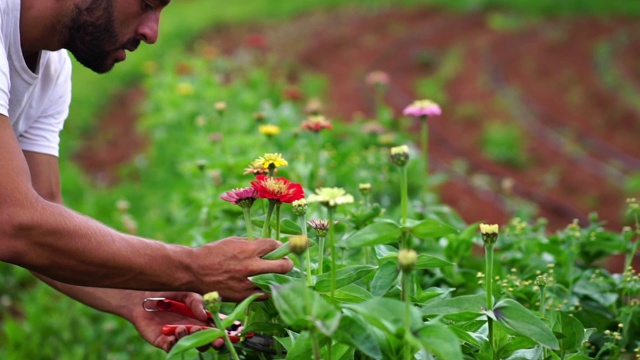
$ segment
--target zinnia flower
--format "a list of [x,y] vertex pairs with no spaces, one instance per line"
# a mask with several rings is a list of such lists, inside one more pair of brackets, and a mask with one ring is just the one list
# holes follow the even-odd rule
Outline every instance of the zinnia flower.
[[186,96],[194,93],[194,87],[190,83],[182,82],[183,83],[179,83],[176,87],[176,92],[180,95]]
[[389,84],[390,78],[388,74],[386,72],[378,70],[376,70],[371,72],[366,76],[366,80],[365,80],[368,85],[375,86],[385,86]]
[[308,197],[307,202],[312,203],[317,202],[327,207],[331,207],[332,208],[342,204],[354,203],[354,199],[352,195],[346,193],[345,189],[336,187],[332,188],[326,188],[320,188],[315,190],[315,194],[312,194]]
[[440,106],[436,103],[430,100],[424,99],[426,100],[417,100],[405,108],[403,112],[404,115],[409,115],[418,117],[437,116],[441,115],[441,110]]
[[252,164],[258,167],[262,167],[264,169],[268,169],[272,166],[276,168],[283,166],[288,166],[288,162],[284,159],[280,153],[265,153],[265,155],[256,159]]
[[252,187],[258,192],[259,198],[264,198],[277,201],[283,203],[291,203],[296,200],[304,199],[304,191],[302,187],[299,183],[294,183],[287,179],[282,177],[278,178],[270,177],[263,175],[257,175],[255,180],[251,182]]
[[264,124],[266,125],[261,125],[259,128],[259,132],[265,135],[270,136],[274,136],[280,133],[281,131],[280,127],[270,124]]
[[308,119],[301,124],[301,129],[306,131],[319,132],[325,129],[332,129],[332,125],[324,116],[320,115],[310,115]]
[[263,167],[262,163],[257,160],[255,160],[246,168],[245,168],[243,173],[244,175],[248,174],[259,175],[266,175],[268,174],[268,170]]
[[250,208],[258,197],[258,193],[254,188],[250,187],[245,187],[247,188],[234,189],[225,193],[219,196],[221,199],[229,202],[239,206],[242,208]]

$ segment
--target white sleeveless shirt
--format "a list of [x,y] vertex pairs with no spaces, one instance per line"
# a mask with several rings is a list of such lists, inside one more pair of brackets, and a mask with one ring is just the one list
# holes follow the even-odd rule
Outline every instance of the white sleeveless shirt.
[[52,51],[41,51],[35,74],[26,65],[22,53],[20,35],[20,0],[0,0],[0,114],[8,116],[16,136],[23,150],[59,156],[59,134],[68,115],[71,98],[71,62],[66,50]]

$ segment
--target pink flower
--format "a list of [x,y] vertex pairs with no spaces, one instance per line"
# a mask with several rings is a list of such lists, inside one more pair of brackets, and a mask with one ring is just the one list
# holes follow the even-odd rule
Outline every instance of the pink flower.
[[426,100],[416,100],[410,105],[405,108],[403,112],[404,115],[409,115],[418,117],[437,116],[441,115],[441,110],[440,106],[436,103],[430,100],[424,99]]
[[234,189],[225,193],[219,196],[221,199],[229,202],[239,206],[242,208],[250,208],[258,197],[258,192],[254,188],[250,187],[245,187],[247,188]]

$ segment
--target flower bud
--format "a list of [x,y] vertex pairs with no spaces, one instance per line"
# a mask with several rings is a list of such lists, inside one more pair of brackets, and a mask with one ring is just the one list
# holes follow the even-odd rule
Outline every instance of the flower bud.
[[546,275],[540,275],[538,276],[537,276],[534,282],[534,285],[541,287],[547,286],[548,280]]
[[483,240],[485,246],[489,246],[495,244],[497,240],[499,230],[499,226],[496,224],[490,225],[484,224],[480,224],[480,228]]
[[359,184],[359,190],[362,195],[365,196],[369,195],[371,193],[371,189],[372,187],[370,183],[361,183],[363,184]]
[[402,271],[408,272],[413,270],[416,264],[417,258],[417,254],[414,250],[408,249],[401,249],[398,253],[398,260],[399,266]]
[[289,238],[289,242],[288,240],[290,251],[298,255],[304,253],[309,246],[309,241],[306,235],[297,235]]
[[392,147],[390,150],[391,161],[397,166],[404,167],[407,163],[409,159],[409,147],[406,145],[402,145],[400,146]]
[[305,199],[299,199],[301,200],[296,200],[292,202],[293,210],[294,214],[297,216],[303,216],[307,213],[308,207],[307,203]]
[[227,107],[227,106],[226,102],[221,101],[215,103],[215,107],[216,111],[220,114],[223,114],[225,111]]
[[307,222],[307,224],[309,224],[315,230],[318,237],[325,237],[327,234],[329,229],[329,225],[328,220],[324,219],[312,219]]
[[216,291],[206,293],[203,298],[204,302],[204,305],[205,309],[206,309],[213,314],[217,314],[219,311],[221,306],[222,300],[218,292]]

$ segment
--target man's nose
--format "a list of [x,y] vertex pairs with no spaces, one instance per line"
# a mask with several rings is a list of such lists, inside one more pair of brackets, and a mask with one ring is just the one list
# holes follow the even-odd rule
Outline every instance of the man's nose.
[[144,42],[149,44],[153,44],[157,41],[158,37],[158,33],[160,16],[160,12],[153,12],[146,15],[142,20],[137,29],[137,37]]

